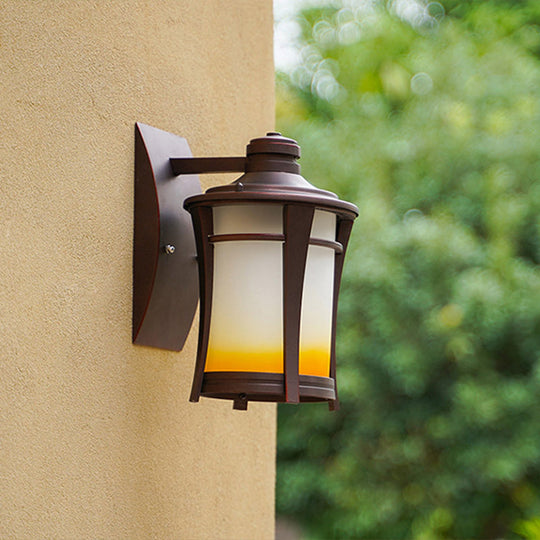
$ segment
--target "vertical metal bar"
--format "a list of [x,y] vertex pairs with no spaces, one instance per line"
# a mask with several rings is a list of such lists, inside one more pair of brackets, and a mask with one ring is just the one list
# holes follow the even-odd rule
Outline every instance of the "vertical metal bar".
[[335,390],[335,400],[329,402],[329,409],[333,411],[339,409],[339,401],[337,388],[336,369],[336,338],[337,316],[338,299],[344,261],[346,251],[353,224],[353,220],[343,220],[338,217],[336,235],[336,241],[342,244],[344,250],[340,253],[336,252],[335,258],[334,279],[333,299],[332,320],[331,346],[330,369],[330,377],[334,380]]
[[300,399],[299,390],[299,358],[300,326],[304,277],[311,229],[314,212],[314,206],[284,205],[284,228],[285,240],[283,248],[283,310],[284,338],[284,362],[285,396],[286,402],[299,403]]
[[200,316],[198,346],[196,362],[190,399],[191,402],[198,402],[202,388],[208,344],[212,301],[214,258],[213,245],[209,243],[208,238],[213,232],[213,224],[212,209],[208,207],[195,207],[191,209],[197,247],[199,272],[200,296]]

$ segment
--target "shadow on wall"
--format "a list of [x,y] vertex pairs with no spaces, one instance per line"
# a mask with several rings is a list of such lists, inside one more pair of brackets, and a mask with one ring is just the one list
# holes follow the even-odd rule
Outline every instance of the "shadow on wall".
[[293,521],[288,520],[283,518],[279,518],[276,520],[275,533],[275,540],[301,540],[304,538],[301,527]]

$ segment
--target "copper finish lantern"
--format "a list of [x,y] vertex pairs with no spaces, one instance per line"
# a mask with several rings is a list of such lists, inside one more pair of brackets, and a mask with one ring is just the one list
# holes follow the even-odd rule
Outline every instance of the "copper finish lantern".
[[[337,406],[335,341],[337,303],[344,256],[353,222],[359,212],[353,204],[339,200],[334,194],[315,188],[301,176],[297,159],[301,156],[298,143],[277,133],[268,133],[265,137],[253,139],[247,147],[246,158],[193,158],[183,155],[169,159],[173,182],[193,181],[193,174],[236,171],[245,173],[232,184],[208,189],[205,194],[188,193],[183,197],[184,207],[191,215],[196,246],[200,295],[200,318],[198,350],[190,401],[198,401],[200,396],[234,400],[234,408],[246,410],[248,401],[300,402],[327,401],[332,410]],[[175,257],[163,252],[171,243],[162,237],[157,260]]]

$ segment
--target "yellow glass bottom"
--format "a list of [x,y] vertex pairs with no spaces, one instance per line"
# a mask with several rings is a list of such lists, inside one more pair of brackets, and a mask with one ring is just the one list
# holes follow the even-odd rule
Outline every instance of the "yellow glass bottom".
[[[222,371],[225,372],[258,372],[283,373],[283,355],[281,351],[272,352],[264,351],[249,352],[239,351],[222,351],[213,349],[209,349],[207,355],[205,371],[210,372]],[[328,350],[318,349],[300,350],[299,367],[299,374],[328,377],[330,369],[330,355]]]

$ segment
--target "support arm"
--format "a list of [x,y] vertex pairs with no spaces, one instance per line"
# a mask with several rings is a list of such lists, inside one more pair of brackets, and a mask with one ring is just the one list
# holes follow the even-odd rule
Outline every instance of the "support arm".
[[170,158],[171,167],[174,175],[191,174],[215,173],[238,172],[245,172],[246,157],[219,157],[215,158],[211,157],[209,158]]

